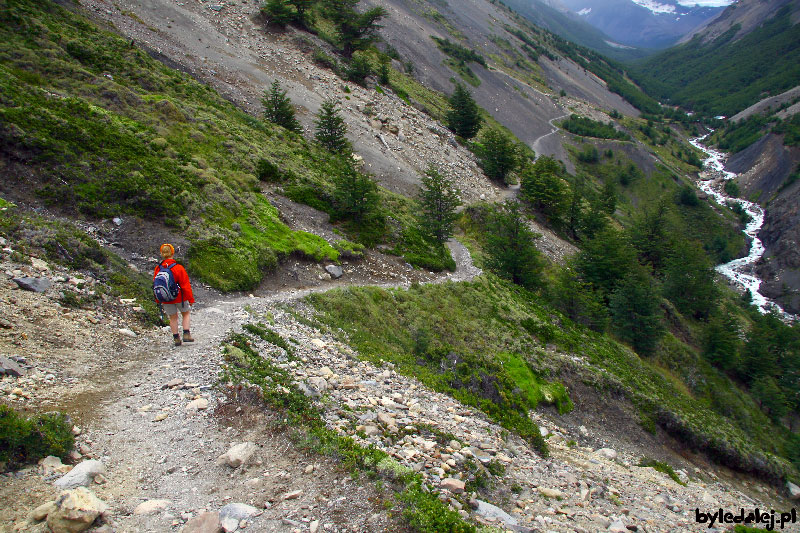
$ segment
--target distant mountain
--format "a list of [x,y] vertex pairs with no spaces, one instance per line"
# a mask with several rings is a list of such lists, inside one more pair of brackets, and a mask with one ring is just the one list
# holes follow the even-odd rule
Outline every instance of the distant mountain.
[[571,11],[562,0],[503,0],[503,3],[536,25],[546,29],[572,42],[594,50],[610,58],[623,61],[645,57],[649,52],[633,46],[619,42]]
[[630,72],[648,94],[675,105],[712,115],[732,116],[766,97],[776,95],[800,84],[800,0],[741,0],[729,7],[713,22],[694,34],[689,42],[674,47],[650,57],[633,67]]
[[665,48],[677,42],[680,38],[717,17],[732,0],[560,0],[561,3],[587,23],[607,34],[612,40],[625,45],[650,49],[658,49]]

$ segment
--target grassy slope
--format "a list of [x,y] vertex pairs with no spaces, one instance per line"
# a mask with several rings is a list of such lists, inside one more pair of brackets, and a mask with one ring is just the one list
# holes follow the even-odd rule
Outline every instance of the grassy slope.
[[[645,429],[657,425],[728,466],[776,479],[794,471],[786,461],[773,454],[780,453],[781,431],[767,432],[763,428],[774,427],[751,399],[685,345],[669,336],[651,361],[643,359],[608,337],[580,328],[547,307],[535,295],[488,275],[470,283],[454,283],[417,287],[407,290],[386,290],[375,288],[355,288],[330,292],[310,297],[322,320],[334,328],[341,328],[363,356],[395,362],[402,373],[416,375],[433,387],[480,406],[481,396],[463,385],[483,372],[497,372],[501,402],[514,402],[527,395],[532,380],[546,389],[560,390],[547,382],[563,373],[577,373],[582,381],[601,390],[622,392],[638,409]],[[554,343],[562,353],[579,355],[584,363],[577,363],[566,357],[555,357],[544,346]],[[466,367],[447,363],[453,359],[436,354],[453,352]],[[722,407],[739,418],[720,415],[714,407]],[[516,371],[521,367],[528,369],[524,374]],[[515,391],[507,398],[501,392]],[[557,396],[551,396],[551,402],[558,402]]]
[[337,258],[337,252],[321,238],[302,232],[293,232],[279,220],[278,212],[260,194],[254,168],[259,157],[275,161],[293,171],[325,176],[324,158],[297,136],[258,121],[240,111],[209,88],[157,62],[128,42],[49,2],[35,3],[4,0],[0,14],[0,103],[2,154],[4,162],[24,165],[34,177],[33,181],[15,165],[9,177],[21,188],[32,190],[47,203],[91,217],[106,217],[126,213],[158,220],[184,231],[193,244],[188,252],[193,273],[223,290],[245,289],[259,282],[263,270],[276,266],[278,256],[297,252],[317,260]]

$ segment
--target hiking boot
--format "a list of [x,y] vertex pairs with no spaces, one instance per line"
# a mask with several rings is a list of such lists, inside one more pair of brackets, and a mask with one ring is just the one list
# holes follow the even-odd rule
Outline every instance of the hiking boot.
[[173,339],[175,347],[176,346],[180,346],[182,343],[181,338],[179,337],[174,337]]
[[190,333],[184,333],[183,336],[183,342],[194,342],[194,340]]

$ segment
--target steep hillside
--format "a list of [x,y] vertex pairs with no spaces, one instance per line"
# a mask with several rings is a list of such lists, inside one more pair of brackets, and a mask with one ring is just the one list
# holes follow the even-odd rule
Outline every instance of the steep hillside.
[[[740,2],[731,6],[709,27],[693,36],[692,40],[646,59],[634,68],[635,77],[648,92],[674,105],[709,115],[731,116],[766,97],[777,95],[797,85],[800,74],[800,27],[798,18],[800,3],[795,0],[787,2],[757,2]],[[751,5],[757,5],[758,9],[747,9]]]
[[722,13],[724,6],[710,6],[696,5],[669,0],[648,2],[631,0],[606,0],[602,2],[587,0],[562,0],[564,4],[588,23],[604,32],[617,42],[629,46],[650,49],[659,49],[668,47],[697,27],[708,23]]
[[615,39],[592,25],[582,20],[580,16],[572,13],[562,4],[547,2],[536,0],[509,0],[504,3],[528,19],[534,24],[568,40],[596,51],[608,57],[620,60],[628,60],[646,56],[647,52],[615,41]]
[[727,32],[738,25],[735,39],[740,39],[761,26],[765,20],[772,17],[774,13],[786,5],[792,4],[792,0],[772,0],[768,2],[749,0],[738,0],[722,12],[718,17],[688,33],[681,39],[680,44],[690,41],[699,36],[703,43],[709,43]]
[[[501,523],[519,530],[688,530],[698,508],[786,508],[800,476],[800,437],[792,430],[800,405],[800,330],[758,310],[718,280],[713,266],[743,253],[742,214],[705,199],[692,184],[701,160],[688,142],[689,120],[642,93],[615,63],[536,26],[499,3],[388,0],[359,2],[190,3],[161,0],[84,0],[78,3],[0,1],[0,202],[0,262],[8,278],[0,286],[0,351],[14,355],[0,383],[0,404],[34,412],[56,408],[84,421],[88,436],[61,459],[101,458],[111,467],[90,488],[112,504],[99,520],[122,529],[164,531],[241,501],[251,529],[470,532]],[[155,248],[165,240],[175,242],[199,292],[193,345],[174,347],[146,291]],[[34,517],[57,516],[65,501],[49,483],[65,467],[50,459],[40,469],[28,468],[0,488],[1,518],[22,528],[45,528]],[[4,469],[36,461],[37,447],[14,442],[31,456],[16,452]],[[233,441],[248,441],[249,458],[234,461]],[[3,415],[4,429],[21,415]]]

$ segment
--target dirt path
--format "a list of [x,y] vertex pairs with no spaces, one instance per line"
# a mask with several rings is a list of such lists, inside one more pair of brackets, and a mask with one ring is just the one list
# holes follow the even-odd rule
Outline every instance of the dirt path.
[[[21,384],[27,397],[19,396],[19,407],[59,409],[67,412],[82,431],[77,440],[82,459],[97,458],[106,466],[105,482],[91,489],[111,507],[110,522],[115,531],[168,531],[203,511],[215,511],[228,503],[244,503],[258,508],[262,514],[253,518],[256,531],[305,531],[314,520],[327,531],[402,531],[396,517],[382,506],[383,497],[372,485],[354,481],[331,459],[301,453],[287,432],[274,423],[274,415],[235,390],[219,389],[219,373],[224,363],[220,348],[225,338],[244,323],[257,321],[310,294],[353,285],[344,278],[308,288],[264,291],[257,296],[226,297],[200,290],[209,300],[199,301],[192,316],[195,341],[175,348],[167,328],[139,328],[130,312],[126,318],[104,314],[106,322],[87,328],[102,312],[77,311],[50,312],[61,285],[43,294],[20,291],[9,281],[0,287],[0,308],[11,321],[13,334],[0,337],[0,346],[15,346],[34,368],[24,381],[2,379],[3,392]],[[55,497],[58,491],[50,484],[55,477],[43,477],[36,466],[0,480],[0,531],[49,531],[44,524],[31,524],[26,516],[35,507]],[[434,276],[432,282],[471,280],[480,273],[463,245],[454,240],[447,243],[458,266],[455,272]],[[247,441],[259,446],[249,466],[234,469],[217,463],[217,458],[235,444]],[[154,514],[136,514],[136,507],[149,500],[167,500]],[[374,283],[387,288],[411,285],[411,281],[378,281]],[[58,330],[52,346],[70,344],[51,354],[47,334]],[[32,269],[21,264],[1,264],[7,272]],[[52,370],[59,378],[39,379]],[[297,498],[284,499],[292,491],[301,491]],[[44,314],[43,320],[27,320],[37,313]],[[76,275],[64,272],[59,277],[68,279]]]
[[565,118],[569,116],[569,114],[564,114],[564,115],[550,119],[548,122],[553,129],[548,133],[541,136],[536,139],[532,145],[532,148],[537,155],[537,158],[542,155],[542,150],[540,144],[542,140],[550,136],[559,131],[559,127],[555,126],[554,121],[559,120]]

